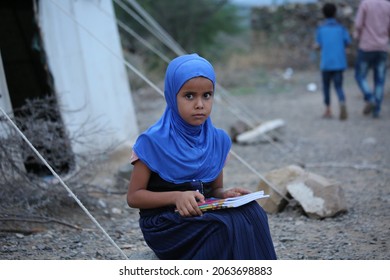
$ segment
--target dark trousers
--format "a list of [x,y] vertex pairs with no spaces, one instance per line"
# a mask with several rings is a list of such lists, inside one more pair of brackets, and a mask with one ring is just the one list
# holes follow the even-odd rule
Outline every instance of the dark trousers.
[[343,70],[339,70],[335,71],[322,71],[322,83],[323,89],[324,103],[326,106],[330,106],[331,98],[330,99],[331,84],[333,80],[333,82],[338,98],[340,104],[344,104],[345,102],[345,97],[344,92],[342,87],[343,83]]
[[[375,105],[374,114],[379,114],[383,97],[387,67],[386,66],[387,56],[388,56],[387,52],[379,51],[364,51],[360,49],[358,51],[356,63],[355,68],[355,78],[359,87],[363,94],[365,102],[369,102]],[[367,77],[369,70],[373,70],[373,80],[374,86],[372,90],[367,82]]]

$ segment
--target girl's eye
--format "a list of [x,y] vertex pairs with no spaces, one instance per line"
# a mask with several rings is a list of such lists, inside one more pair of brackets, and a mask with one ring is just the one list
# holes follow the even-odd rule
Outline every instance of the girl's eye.
[[210,93],[205,93],[204,96],[206,99],[210,99],[212,97],[212,93],[208,92]]
[[192,100],[194,98],[193,95],[194,94],[189,94],[189,93],[185,95],[185,98],[189,100]]

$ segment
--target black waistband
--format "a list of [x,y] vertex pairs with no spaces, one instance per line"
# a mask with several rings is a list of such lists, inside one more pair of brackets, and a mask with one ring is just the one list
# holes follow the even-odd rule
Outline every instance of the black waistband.
[[148,190],[156,192],[179,191],[198,191],[206,197],[210,197],[212,189],[211,188],[211,183],[206,183],[199,180],[194,180],[179,184],[175,184],[164,180],[156,173],[152,171],[147,187]]

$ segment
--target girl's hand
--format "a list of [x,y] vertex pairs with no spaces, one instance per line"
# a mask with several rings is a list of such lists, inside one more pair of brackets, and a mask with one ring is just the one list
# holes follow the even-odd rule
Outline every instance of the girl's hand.
[[235,197],[251,193],[252,192],[248,190],[243,188],[235,187],[237,188],[234,188],[227,190],[223,192],[222,197],[225,198]]
[[185,217],[194,216],[200,216],[204,213],[200,210],[198,206],[198,202],[203,203],[204,201],[204,196],[200,193],[196,191],[186,191],[184,192],[180,192],[177,197],[176,202],[176,207],[180,215]]

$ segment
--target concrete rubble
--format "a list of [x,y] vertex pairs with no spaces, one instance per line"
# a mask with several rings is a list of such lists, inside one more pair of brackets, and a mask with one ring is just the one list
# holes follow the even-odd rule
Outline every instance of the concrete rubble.
[[286,167],[269,172],[265,176],[265,180],[261,180],[258,186],[258,190],[264,190],[266,194],[270,194],[270,199],[259,200],[259,204],[269,213],[276,213],[282,211],[291,199],[298,203],[309,217],[321,219],[335,216],[339,214],[347,211],[347,205],[343,189],[341,185],[317,174],[306,171],[300,167],[295,165],[291,165]]

